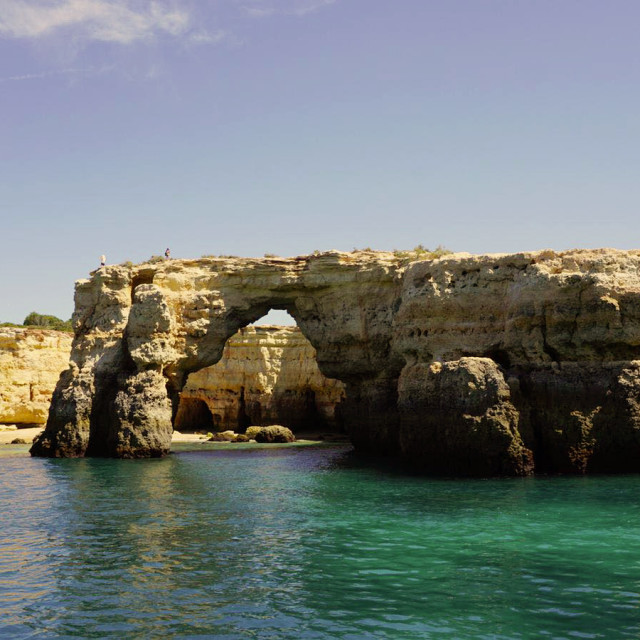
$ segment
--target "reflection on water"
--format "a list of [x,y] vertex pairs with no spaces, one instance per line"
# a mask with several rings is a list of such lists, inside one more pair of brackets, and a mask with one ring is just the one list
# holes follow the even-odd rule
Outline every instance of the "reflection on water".
[[2,524],[0,534],[0,638],[206,637],[245,638],[635,638],[640,632],[640,507],[637,499],[640,477],[548,478],[485,481],[419,478],[382,463],[356,459],[343,447],[271,448],[254,450],[244,448],[180,453],[158,461],[48,460],[19,457],[0,459]]

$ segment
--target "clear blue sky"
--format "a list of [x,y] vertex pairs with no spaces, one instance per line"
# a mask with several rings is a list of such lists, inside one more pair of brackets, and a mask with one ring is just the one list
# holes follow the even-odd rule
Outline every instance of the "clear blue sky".
[[0,257],[0,320],[19,322],[32,310],[69,318],[73,305],[73,282],[95,268],[103,252],[110,262],[141,261],[170,247],[175,257],[198,257],[204,254],[293,255],[334,248],[408,249],[420,243],[476,253],[606,246],[637,249],[640,194],[640,2],[633,0],[225,0],[214,2],[150,0],[2,0],[0,7],[0,198],[2,250]]

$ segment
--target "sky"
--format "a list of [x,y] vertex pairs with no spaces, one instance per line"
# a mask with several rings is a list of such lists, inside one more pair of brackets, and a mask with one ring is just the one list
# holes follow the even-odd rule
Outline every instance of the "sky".
[[140,262],[171,247],[172,257],[294,255],[332,249],[406,249],[421,245],[475,253],[590,247],[637,248],[640,195],[640,3],[633,0],[115,0],[0,0],[0,321],[21,322],[30,311],[71,317],[74,282],[96,268],[103,252],[109,263]]

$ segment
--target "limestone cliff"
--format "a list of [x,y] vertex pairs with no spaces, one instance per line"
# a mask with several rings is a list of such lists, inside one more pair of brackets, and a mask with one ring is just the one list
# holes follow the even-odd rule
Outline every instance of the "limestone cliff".
[[58,383],[46,432],[33,449],[35,455],[99,455],[138,456],[161,455],[168,451],[171,420],[187,375],[220,360],[226,339],[273,308],[288,310],[315,349],[321,373],[346,384],[340,415],[357,450],[402,455],[428,471],[479,474],[526,474],[532,471],[640,471],[640,252],[603,249],[474,256],[465,253],[408,263],[404,256],[376,252],[329,253],[295,258],[174,260],[156,264],[104,267],[76,285],[75,336],[71,368]]
[[196,429],[223,430],[227,429],[242,430],[250,425],[282,424],[296,430],[315,427],[336,428],[336,408],[344,395],[344,385],[339,381],[327,378],[321,374],[317,366],[315,350],[297,327],[250,326],[243,328],[228,339],[220,362],[191,374],[181,393],[174,428],[181,430]]
[[50,330],[13,327],[0,327],[0,423],[27,424],[44,424],[47,419],[51,397],[61,372],[68,367],[72,338],[71,334]]

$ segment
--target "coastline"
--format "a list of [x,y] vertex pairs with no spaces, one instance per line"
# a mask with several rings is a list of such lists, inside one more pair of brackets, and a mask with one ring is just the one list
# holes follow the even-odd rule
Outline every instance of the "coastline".
[[[29,447],[35,437],[44,431],[44,426],[40,427],[30,427],[7,430],[0,430],[0,446],[5,445],[10,445],[14,439],[18,438],[28,440]],[[171,444],[187,445],[197,443],[203,444],[207,442],[207,436],[202,434],[188,433],[173,430]],[[301,438],[297,438],[295,442],[290,444],[306,445],[326,442],[334,444],[346,444],[345,440],[339,438],[335,440],[328,439],[320,434],[305,432],[300,434]],[[208,444],[223,445],[237,444],[229,442],[213,442]]]
[[[40,427],[36,427],[18,428],[13,430],[0,431],[0,445],[5,445],[10,444],[14,439],[19,438],[26,440],[31,443],[34,437],[38,435],[44,430],[44,426]],[[172,443],[199,442],[206,440],[206,435],[193,434],[189,433],[185,434],[174,430],[172,437]]]

